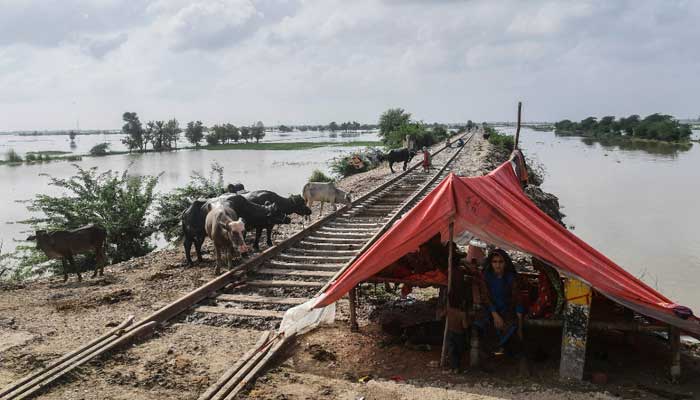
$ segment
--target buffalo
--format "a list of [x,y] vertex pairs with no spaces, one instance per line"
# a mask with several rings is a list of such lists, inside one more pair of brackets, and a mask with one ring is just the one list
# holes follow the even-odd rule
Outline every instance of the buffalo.
[[[265,190],[258,190],[242,195],[255,204],[263,205],[269,203],[275,204],[280,213],[287,215],[292,214],[296,214],[302,216],[306,216],[311,215],[312,211],[306,204],[301,195],[292,195],[287,198],[280,196],[274,192]],[[256,237],[253,248],[258,249],[259,239],[262,233],[263,228],[267,229],[267,245],[272,246],[271,234],[275,224],[270,224],[265,227],[256,227]]]
[[407,148],[402,148],[400,149],[394,149],[390,150],[386,156],[387,161],[389,162],[389,166],[392,173],[394,173],[393,164],[397,162],[403,162],[403,171],[407,170],[407,165],[412,159],[416,154],[416,152]]

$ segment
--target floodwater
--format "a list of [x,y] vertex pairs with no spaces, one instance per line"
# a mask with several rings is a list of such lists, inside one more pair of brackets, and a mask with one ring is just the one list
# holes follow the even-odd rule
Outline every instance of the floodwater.
[[[553,133],[522,129],[521,134],[521,145],[526,155],[544,164],[546,173],[543,189],[558,196],[566,216],[565,223],[573,228],[574,233],[630,272],[675,301],[690,307],[700,315],[700,236],[697,231],[700,226],[700,186],[698,182],[700,167],[700,144],[696,143],[690,147],[679,148],[655,144],[627,144],[623,146],[586,140],[576,137],[557,137]],[[694,131],[696,139],[700,132]],[[512,129],[502,128],[512,133]]]
[[[328,161],[336,157],[359,149],[355,147],[330,146],[312,149],[292,151],[278,150],[185,150],[170,152],[138,154],[122,154],[96,158],[87,157],[75,164],[83,168],[98,167],[100,171],[123,171],[128,168],[130,173],[136,175],[161,175],[155,191],[162,193],[167,192],[176,187],[186,185],[194,170],[209,177],[212,163],[216,162],[223,167],[225,182],[242,182],[248,190],[268,189],[284,196],[295,193],[300,194],[303,186],[315,168],[330,174]],[[29,234],[27,225],[14,223],[30,217],[25,204],[17,201],[32,199],[37,194],[60,194],[60,189],[48,185],[49,179],[45,174],[60,178],[66,178],[75,174],[76,170],[72,163],[64,161],[14,166],[0,165],[0,179],[5,193],[0,211],[0,242],[4,243],[2,252],[11,252],[18,243],[14,240],[26,238]],[[364,133],[358,136],[331,138],[327,133],[311,132],[304,133],[294,132],[288,136],[270,135],[271,141],[334,141],[379,140],[376,132]],[[17,141],[11,143],[17,147],[31,151],[44,150],[62,150],[55,147],[45,147],[37,143],[34,139],[46,139],[58,143],[69,142],[68,136],[19,136],[29,142],[19,146]],[[87,147],[103,141],[91,135],[77,137],[76,142],[91,141]],[[14,136],[0,135],[0,143],[4,140]],[[122,135],[104,135],[115,136],[120,139]]]
[[[120,133],[82,135],[76,136],[75,140],[71,141],[68,135],[34,135],[0,134],[0,159],[4,159],[7,152],[11,149],[22,156],[29,152],[46,151],[59,151],[76,154],[87,154],[93,146],[103,143],[110,143],[109,149],[113,151],[123,151],[128,150],[121,141],[125,136]],[[339,132],[333,133],[326,131],[312,131],[283,133],[278,131],[266,132],[263,142],[317,142],[322,141],[327,142],[366,141],[377,140],[377,131]],[[192,146],[186,140],[183,132],[178,140],[177,147]],[[202,144],[207,144],[203,139]]]

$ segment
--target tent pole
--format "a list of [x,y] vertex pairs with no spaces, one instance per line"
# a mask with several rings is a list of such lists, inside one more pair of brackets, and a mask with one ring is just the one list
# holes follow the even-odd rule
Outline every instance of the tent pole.
[[359,332],[359,327],[357,321],[356,313],[357,297],[357,285],[350,290],[349,295],[350,319],[350,327],[352,332]]
[[671,379],[673,383],[678,383],[681,375],[681,366],[680,361],[681,349],[680,334],[680,330],[675,327],[670,327],[669,332],[669,339],[671,351],[671,364],[670,371]]
[[449,301],[452,287],[453,271],[453,248],[454,244],[453,240],[454,236],[454,218],[452,218],[449,225],[448,268],[448,277],[447,296],[445,318],[445,325],[443,337],[443,342],[440,362],[440,366],[444,367],[446,363],[447,349],[447,340],[449,324],[449,319],[447,315],[447,310],[450,306]]
[[521,127],[521,115],[522,103],[518,102],[517,126],[516,129],[515,138],[514,149],[518,149],[519,140],[519,136]]

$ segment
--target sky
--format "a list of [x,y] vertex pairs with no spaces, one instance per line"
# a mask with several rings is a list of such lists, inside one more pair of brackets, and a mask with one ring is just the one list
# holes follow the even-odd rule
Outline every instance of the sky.
[[518,101],[522,101],[525,121],[577,120],[590,116],[668,113],[683,119],[700,115],[700,2],[691,0],[541,1],[373,0],[0,0],[0,131],[17,130],[74,129],[79,122],[81,129],[119,129],[123,112],[136,111],[143,121],[176,118],[182,123],[200,119],[206,124],[229,122],[240,125],[262,120],[266,125],[312,123],[353,120],[371,123],[387,108],[402,107],[424,122],[497,121],[514,120]]

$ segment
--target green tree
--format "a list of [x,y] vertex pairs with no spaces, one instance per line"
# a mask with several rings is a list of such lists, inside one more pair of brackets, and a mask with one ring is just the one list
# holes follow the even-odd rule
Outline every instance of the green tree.
[[332,121],[328,126],[328,130],[331,130],[329,131],[334,132],[340,129],[338,125],[335,121]]
[[124,143],[130,151],[135,150],[144,151],[146,143],[144,140],[144,130],[136,112],[125,112],[122,118],[125,123],[122,127],[122,133],[126,135],[122,140],[122,143]]
[[126,170],[122,173],[108,171],[99,173],[97,168],[83,169],[76,165],[77,173],[71,177],[64,179],[49,176],[49,185],[59,188],[62,194],[57,196],[38,194],[28,207],[29,211],[42,214],[27,221],[34,230],[74,229],[90,223],[98,224],[107,230],[107,253],[113,262],[118,262],[146,254],[153,249],[150,239],[155,230],[153,225],[147,219],[148,211],[155,198],[154,190],[159,177],[149,176],[130,176]]
[[247,143],[251,137],[251,131],[249,127],[245,127],[245,126],[240,128],[240,135],[243,140]]
[[165,121],[149,121],[146,126],[144,137],[146,144],[151,141],[152,149],[155,151],[163,151],[166,147],[166,140],[164,131]]
[[182,131],[177,120],[178,119],[171,119],[164,124],[163,131],[163,144],[164,150],[172,150],[173,148],[177,148],[177,142]]
[[386,111],[380,116],[379,123],[379,128],[380,130],[379,135],[386,146],[395,147],[400,146],[401,140],[397,144],[395,132],[410,122],[411,114],[406,112],[403,108],[394,108]]
[[262,121],[257,121],[255,125],[251,128],[251,137],[255,139],[257,144],[260,140],[264,138],[265,134],[265,129],[264,125]]
[[202,121],[190,121],[187,125],[185,132],[185,136],[190,143],[198,147],[200,143],[204,137],[204,127]]
[[76,132],[72,130],[69,133],[69,137],[71,141],[74,141],[76,137]]
[[98,144],[94,146],[90,149],[89,153],[94,156],[103,156],[107,154],[107,150],[109,149],[110,145],[111,144],[106,142],[104,143]]
[[240,139],[240,131],[237,127],[232,124],[228,123],[227,122],[224,126],[225,130],[225,134],[227,142],[228,142],[232,141],[237,143]]

